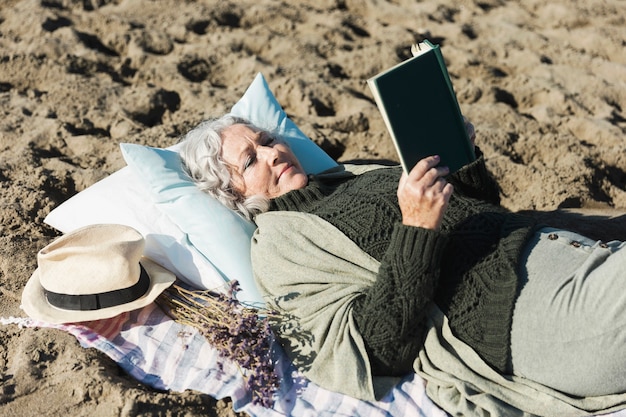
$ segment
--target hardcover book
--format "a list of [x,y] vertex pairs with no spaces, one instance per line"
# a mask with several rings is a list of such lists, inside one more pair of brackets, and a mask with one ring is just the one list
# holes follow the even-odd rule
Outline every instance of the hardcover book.
[[395,146],[404,171],[408,173],[421,158],[438,154],[441,158],[440,166],[449,166],[450,172],[454,172],[475,159],[474,147],[467,134],[464,121],[440,48],[427,40],[412,47],[412,57],[369,79],[368,83]]

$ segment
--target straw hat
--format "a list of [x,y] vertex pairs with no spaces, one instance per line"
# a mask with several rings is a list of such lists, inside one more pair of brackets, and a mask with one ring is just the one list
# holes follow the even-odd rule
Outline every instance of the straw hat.
[[113,317],[124,312],[140,308],[154,301],[159,294],[173,283],[175,279],[174,274],[142,256],[144,248],[144,237],[133,228],[121,225],[93,225],[78,229],[57,239],[41,250],[37,256],[38,266],[23,290],[22,299],[22,308],[32,318],[51,323],[62,323],[88,321]]

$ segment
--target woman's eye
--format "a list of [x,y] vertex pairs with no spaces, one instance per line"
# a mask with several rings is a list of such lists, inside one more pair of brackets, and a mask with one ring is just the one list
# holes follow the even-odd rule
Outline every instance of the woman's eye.
[[274,136],[270,135],[268,135],[265,140],[264,146],[268,146],[272,144],[276,140]]
[[250,166],[254,164],[255,160],[254,156],[249,156],[246,160],[244,164],[244,170],[245,170],[250,167]]

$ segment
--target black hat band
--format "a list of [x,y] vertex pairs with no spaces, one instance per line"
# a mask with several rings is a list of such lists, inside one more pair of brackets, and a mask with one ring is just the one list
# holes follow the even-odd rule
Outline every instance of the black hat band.
[[129,287],[95,294],[89,294],[73,295],[57,293],[43,289],[48,301],[51,305],[61,309],[79,311],[86,311],[97,310],[120,305],[132,302],[144,295],[148,290],[150,286],[150,278],[143,266],[139,263],[141,272],[137,283]]

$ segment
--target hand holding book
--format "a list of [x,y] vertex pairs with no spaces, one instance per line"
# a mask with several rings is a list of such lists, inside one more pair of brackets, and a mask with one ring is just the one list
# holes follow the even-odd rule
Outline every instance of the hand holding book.
[[447,166],[438,166],[441,158],[437,155],[421,159],[409,174],[403,173],[399,183],[397,192],[399,205],[402,215],[402,224],[409,226],[420,227],[435,230],[439,230],[454,187],[443,178],[450,172]]

